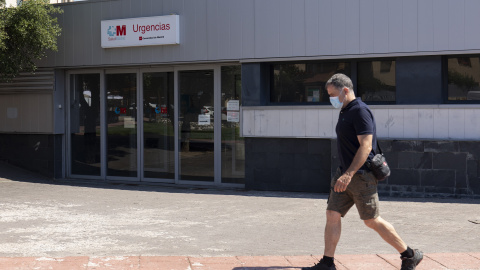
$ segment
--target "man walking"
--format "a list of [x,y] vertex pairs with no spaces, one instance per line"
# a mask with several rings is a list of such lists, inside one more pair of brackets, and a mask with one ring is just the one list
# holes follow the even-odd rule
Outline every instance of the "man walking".
[[330,99],[331,104],[336,108],[341,109],[336,127],[338,156],[340,160],[340,166],[331,182],[331,189],[326,214],[327,219],[325,229],[325,242],[324,257],[315,266],[301,269],[308,270],[336,270],[334,259],[335,250],[341,236],[341,218],[345,216],[351,207],[355,204],[365,225],[374,230],[388,243],[401,254],[402,263],[401,270],[414,270],[423,258],[423,253],[417,249],[413,250],[407,246],[397,233],[392,225],[379,216],[379,203],[377,189],[378,182],[365,165],[366,160],[373,158],[377,146],[376,127],[373,115],[367,105],[354,95],[352,80],[344,74],[335,74],[327,81],[326,86]]

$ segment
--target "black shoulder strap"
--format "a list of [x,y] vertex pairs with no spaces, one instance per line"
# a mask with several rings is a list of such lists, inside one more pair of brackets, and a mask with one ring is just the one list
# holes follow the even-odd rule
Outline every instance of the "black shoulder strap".
[[[383,155],[383,151],[382,151],[378,142],[378,136],[376,141],[377,143],[377,147],[378,153]],[[373,121],[375,121],[375,119],[372,112],[371,112],[369,108],[368,111],[369,112],[371,116]]]
[[377,138],[377,142],[376,140],[377,144],[377,147],[378,153],[383,155],[383,151],[381,150],[378,140],[378,136]]

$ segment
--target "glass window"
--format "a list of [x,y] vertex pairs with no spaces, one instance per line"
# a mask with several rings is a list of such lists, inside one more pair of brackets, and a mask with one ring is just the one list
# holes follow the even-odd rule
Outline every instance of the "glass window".
[[[214,182],[214,119],[215,115],[214,102],[214,70],[195,70],[193,71],[181,71],[178,73],[179,81],[179,93],[180,97],[179,116],[178,122],[180,134],[180,152],[179,154],[180,180],[205,181]],[[216,112],[217,117],[220,113],[217,107]]]
[[395,102],[396,87],[395,64],[395,60],[383,60],[379,61],[366,61],[358,62],[357,69],[357,97],[361,97],[363,101],[390,102]]
[[221,110],[221,135],[222,139],[221,143],[222,153],[222,183],[236,183],[243,184],[245,181],[245,147],[244,138],[240,136],[240,106],[242,105],[241,100],[241,70],[240,66],[225,66],[221,68],[222,109]]
[[480,89],[479,85],[480,81],[480,57],[454,57],[448,59],[448,100],[453,101],[480,100]]
[[100,123],[100,74],[79,74],[70,76],[70,131],[71,153],[71,174],[85,175],[100,176],[101,163],[100,160],[100,132],[101,128]]
[[137,91],[136,82],[137,78],[135,73],[129,74],[110,74],[106,75],[107,104],[108,113],[107,139],[107,153],[108,157],[107,166],[107,172],[108,176],[116,176],[137,177],[137,112],[136,95]]
[[174,179],[174,128],[174,89],[173,80],[174,76],[173,72],[158,72],[153,73],[143,73],[143,109],[144,155],[144,176],[148,178],[157,178]]
[[273,103],[298,103],[329,102],[328,92],[325,89],[325,84],[330,77],[336,73],[343,73],[350,77],[350,62],[323,62],[319,63],[309,62],[299,63],[277,64],[272,65],[273,86],[271,88],[271,96],[270,101]]

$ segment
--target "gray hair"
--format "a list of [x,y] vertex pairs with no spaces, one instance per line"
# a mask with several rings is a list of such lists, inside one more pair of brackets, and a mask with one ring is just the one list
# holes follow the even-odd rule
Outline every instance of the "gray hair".
[[345,87],[346,87],[352,90],[353,88],[353,84],[350,78],[344,74],[340,73],[336,73],[338,74],[334,74],[326,83],[325,88],[327,88],[330,84],[339,90],[341,90]]

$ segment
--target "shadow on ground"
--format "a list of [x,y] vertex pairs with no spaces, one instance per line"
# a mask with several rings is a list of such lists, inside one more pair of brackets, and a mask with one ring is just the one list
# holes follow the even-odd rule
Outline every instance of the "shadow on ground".
[[[133,191],[156,192],[195,194],[224,195],[264,197],[296,198],[315,199],[327,199],[329,194],[323,193],[293,192],[279,191],[263,191],[247,190],[239,188],[233,188],[212,186],[180,185],[167,183],[149,182],[136,182],[81,179],[52,179],[0,161],[0,178],[7,179],[13,181],[25,182],[42,184],[92,188]],[[480,199],[460,198],[430,198],[408,197],[392,197],[380,196],[380,201],[407,202],[453,203],[476,204],[480,203]]]

